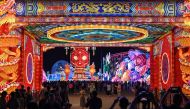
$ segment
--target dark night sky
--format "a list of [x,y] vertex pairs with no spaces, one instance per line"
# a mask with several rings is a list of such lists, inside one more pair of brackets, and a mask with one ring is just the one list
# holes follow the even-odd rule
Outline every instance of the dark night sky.
[[[59,60],[65,60],[69,62],[70,62],[70,52],[68,49],[68,55],[66,55],[66,51],[64,47],[57,47],[54,49],[49,50],[46,52],[44,52],[44,61],[43,65],[45,72],[50,71],[51,71],[51,69],[54,63]],[[91,65],[93,61],[94,62],[96,67],[96,71],[99,71],[97,70],[101,67],[101,63],[103,56],[104,58],[106,54],[110,52],[112,54],[118,53],[121,52],[125,52],[133,48],[125,47],[96,47],[95,55],[93,56],[91,48],[89,51],[90,51],[90,63]]]

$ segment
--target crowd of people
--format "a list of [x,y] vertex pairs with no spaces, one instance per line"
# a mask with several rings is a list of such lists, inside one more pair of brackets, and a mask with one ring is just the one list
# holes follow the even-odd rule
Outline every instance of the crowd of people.
[[[72,105],[69,99],[69,95],[80,94],[80,105],[81,109],[100,109],[103,107],[104,101],[102,101],[101,96],[96,96],[99,94],[106,94],[110,96],[114,94],[118,96],[113,102],[114,103],[105,105],[110,105],[110,109],[115,109],[116,105],[119,104],[120,109],[190,109],[190,103],[188,99],[182,92],[180,87],[171,87],[166,91],[162,90],[160,94],[161,98],[157,96],[157,91],[150,91],[149,87],[146,83],[134,82],[119,83],[117,82],[111,83],[113,82],[105,82],[97,81],[99,82],[83,81],[58,81],[56,82],[43,82],[42,88],[39,92],[31,90],[30,87],[25,88],[22,84],[20,88],[9,94],[5,91],[1,92],[0,103],[0,109],[71,109]],[[127,96],[123,96],[122,92],[123,93],[135,93],[135,99],[130,103]],[[7,98],[8,95],[8,100]]]
[[[68,88],[70,94],[75,94],[80,92],[80,89],[84,88],[87,93],[92,92],[94,90],[95,90],[100,93],[104,93],[108,95],[115,94],[121,95],[122,92],[127,92],[131,91],[131,89],[135,87],[140,85],[146,88],[150,87],[145,82],[139,83],[141,82],[116,82],[100,81],[69,81],[67,82],[66,82],[68,86],[67,88]],[[56,84],[56,82],[50,82],[52,83],[47,83],[52,85],[55,84]],[[45,84],[47,84],[46,82]]]

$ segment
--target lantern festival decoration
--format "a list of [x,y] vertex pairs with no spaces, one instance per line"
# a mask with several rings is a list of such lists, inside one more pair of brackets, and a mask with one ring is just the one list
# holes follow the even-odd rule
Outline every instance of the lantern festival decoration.
[[14,31],[15,15],[13,5],[14,7],[15,1],[15,0],[5,0],[1,2],[0,3],[0,25],[0,92],[2,92],[4,90],[8,92],[8,93],[14,90],[18,87],[19,83],[17,82],[19,75],[19,64],[21,51],[20,50],[20,36]]
[[71,53],[70,60],[71,64],[73,65],[75,69],[74,70],[74,76],[73,78],[74,80],[87,79],[87,77],[84,72],[85,72],[85,68],[89,63],[89,55],[88,48],[86,47],[73,47],[73,49]]
[[183,32],[182,31],[176,39],[176,42],[179,44],[178,49],[178,54],[179,58],[178,59],[180,67],[181,73],[181,78],[183,83],[183,87],[182,89],[184,93],[189,95],[190,93],[190,74],[189,76],[190,72],[190,45],[189,40],[190,42],[190,37],[189,33],[190,34],[189,30],[184,29]]
[[69,64],[66,64],[65,67],[64,71],[66,75],[66,80],[68,80],[68,77],[70,73],[70,68]]
[[90,67],[90,72],[91,76],[93,76],[95,72],[96,72],[94,62]]
[[[183,85],[183,89],[184,93],[189,94],[190,94],[190,75],[189,77],[190,71],[190,47],[185,47],[183,48],[178,48],[179,52],[179,56],[180,68],[182,72],[182,79],[184,83]],[[186,49],[188,50],[185,50]]]

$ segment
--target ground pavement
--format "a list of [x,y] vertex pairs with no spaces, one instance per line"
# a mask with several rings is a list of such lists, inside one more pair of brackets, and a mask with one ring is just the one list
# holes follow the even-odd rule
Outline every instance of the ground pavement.
[[[117,97],[117,95],[113,95],[109,96],[104,94],[99,94],[98,97],[100,97],[102,99],[103,105],[102,109],[109,109],[113,102]],[[71,105],[72,103],[72,108],[70,109],[82,109],[80,106],[80,95],[76,94],[74,95],[70,95],[69,97]],[[134,98],[134,94],[122,94],[124,95],[129,99],[129,103],[130,101],[131,103]],[[119,109],[118,105],[113,109]]]

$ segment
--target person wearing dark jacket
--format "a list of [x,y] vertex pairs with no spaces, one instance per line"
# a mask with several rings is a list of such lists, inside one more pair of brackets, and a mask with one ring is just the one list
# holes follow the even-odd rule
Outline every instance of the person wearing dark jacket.
[[6,109],[6,98],[7,92],[5,91],[3,91],[1,95],[0,102],[0,109]]
[[10,97],[11,95],[11,97],[7,104],[8,109],[18,109],[19,108],[19,104],[15,94],[15,92],[11,92]]
[[96,91],[92,91],[91,96],[91,97],[87,99],[86,107],[89,107],[89,109],[101,109],[102,107],[102,102],[101,98],[97,97],[97,92]]
[[127,98],[125,97],[118,97],[118,98],[114,100],[113,104],[111,105],[110,109],[114,109],[115,105],[119,102],[119,105],[120,109],[127,109],[127,108],[129,104],[129,102]]

